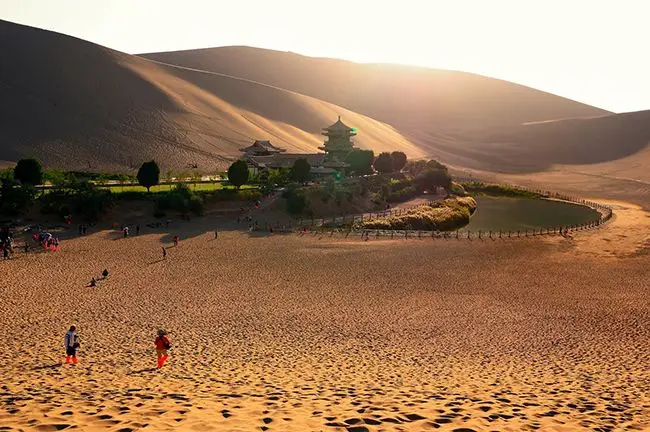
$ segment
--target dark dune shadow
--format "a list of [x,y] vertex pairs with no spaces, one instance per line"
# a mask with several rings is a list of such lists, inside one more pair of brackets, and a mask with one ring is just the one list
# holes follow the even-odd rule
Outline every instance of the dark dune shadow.
[[127,375],[130,376],[144,376],[144,375],[156,372],[158,369],[154,367],[149,367],[151,368],[146,368],[138,370],[128,372]]
[[53,369],[60,368],[62,365],[62,363],[53,363],[55,364],[43,365],[34,367],[32,370],[36,371],[49,369]]

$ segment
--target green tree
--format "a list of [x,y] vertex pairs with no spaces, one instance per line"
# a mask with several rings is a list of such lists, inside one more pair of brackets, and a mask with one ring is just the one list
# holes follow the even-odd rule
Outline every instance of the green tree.
[[240,187],[248,182],[249,175],[249,171],[248,166],[246,162],[242,160],[237,160],[229,167],[228,172],[228,176],[229,182],[235,186],[239,189]]
[[286,198],[286,206],[287,212],[293,215],[297,215],[302,213],[306,209],[308,205],[308,201],[305,195],[301,192],[294,190],[289,192]]
[[374,152],[370,150],[355,149],[348,154],[344,162],[350,166],[347,169],[351,172],[357,175],[366,175],[374,173],[372,167],[374,159]]
[[159,184],[160,176],[160,169],[157,163],[153,160],[148,162],[143,163],[138,171],[137,175],[137,179],[140,185],[146,187],[148,192],[152,186]]
[[0,214],[15,215],[19,214],[29,207],[34,201],[36,194],[36,190],[32,184],[20,184],[9,175],[7,175],[0,179]]
[[374,166],[375,170],[381,173],[389,173],[393,171],[393,164],[391,154],[387,152],[383,152],[378,156],[374,162]]
[[415,182],[420,190],[429,190],[438,187],[443,187],[448,193],[451,189],[452,179],[447,170],[428,168],[423,171],[416,177]]
[[28,185],[39,185],[43,183],[44,172],[41,163],[34,158],[20,159],[14,169],[14,178],[23,184]]
[[393,151],[391,154],[392,163],[393,167],[393,171],[398,172],[400,172],[405,166],[407,162],[407,157],[405,153],[400,151]]
[[311,171],[311,166],[308,161],[304,158],[300,158],[295,161],[290,171],[289,175],[291,180],[295,182],[304,183],[309,179],[310,169]]

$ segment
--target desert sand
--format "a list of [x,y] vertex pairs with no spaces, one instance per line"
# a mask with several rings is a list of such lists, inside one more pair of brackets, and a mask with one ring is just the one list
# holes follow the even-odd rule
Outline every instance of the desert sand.
[[[514,240],[361,240],[325,236],[253,235],[241,232],[224,220],[207,218],[177,224],[166,231],[144,230],[140,236],[126,239],[106,228],[64,241],[62,252],[22,254],[0,264],[0,333],[5,346],[0,353],[0,423],[4,430],[172,430],[350,430],[354,431],[405,430],[502,431],[650,430],[650,311],[648,246],[608,242],[614,253],[594,253],[593,237],[621,233],[645,212],[636,208],[595,231],[554,238]],[[72,323],[77,324],[82,343],[79,366],[63,365],[63,334]],[[173,347],[169,361],[162,370],[156,370],[153,342],[158,326],[168,329]],[[107,267],[112,274],[95,288],[86,288],[88,281]],[[178,247],[169,247],[166,261],[161,259],[161,245],[170,246],[173,234],[182,236]],[[216,225],[222,230],[217,241],[212,232]]]

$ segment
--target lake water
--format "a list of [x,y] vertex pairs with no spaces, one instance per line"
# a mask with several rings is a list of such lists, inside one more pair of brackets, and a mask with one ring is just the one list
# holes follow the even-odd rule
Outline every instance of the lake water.
[[465,228],[474,231],[500,231],[511,231],[531,229],[548,228],[586,223],[597,220],[599,216],[597,211],[587,207],[570,203],[539,199],[528,199],[482,196],[475,197],[479,206]]

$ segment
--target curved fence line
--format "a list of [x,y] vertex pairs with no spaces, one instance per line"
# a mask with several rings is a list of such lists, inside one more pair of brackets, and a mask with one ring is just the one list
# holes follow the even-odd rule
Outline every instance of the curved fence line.
[[[547,199],[555,199],[589,207],[598,211],[599,219],[580,224],[559,226],[550,228],[515,230],[485,231],[481,230],[473,231],[466,229],[451,231],[399,230],[358,229],[336,227],[337,224],[355,223],[357,221],[371,220],[377,218],[400,215],[420,205],[417,205],[355,215],[333,216],[329,218],[314,218],[293,220],[283,224],[278,223],[268,225],[269,230],[273,232],[297,233],[302,236],[337,237],[359,237],[364,240],[368,240],[372,238],[395,239],[486,239],[510,239],[557,235],[565,236],[570,233],[598,228],[612,218],[613,212],[611,207],[592,201],[583,199],[560,193],[508,184],[507,186],[523,191],[536,193]],[[456,178],[462,181],[481,181],[477,179]]]

